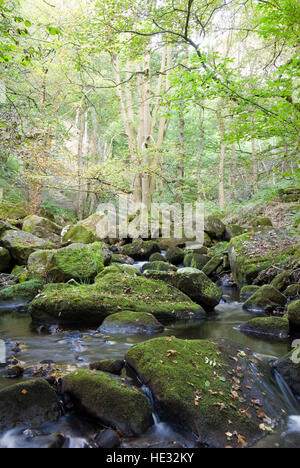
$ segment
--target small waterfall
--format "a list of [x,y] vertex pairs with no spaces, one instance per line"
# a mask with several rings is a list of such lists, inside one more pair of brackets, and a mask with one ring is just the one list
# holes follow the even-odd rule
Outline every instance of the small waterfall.
[[[290,412],[290,415],[299,415],[300,413],[300,406],[299,402],[296,398],[288,385],[284,379],[281,375],[277,370],[274,370],[274,376],[277,384],[282,394],[286,404]],[[300,416],[294,416],[298,418],[300,423]]]
[[154,400],[152,394],[150,390],[147,386],[143,385],[141,389],[144,392],[148,399],[153,409],[152,417],[153,416],[154,424],[156,427],[159,423],[160,425],[160,419],[156,411],[155,410],[155,405]]

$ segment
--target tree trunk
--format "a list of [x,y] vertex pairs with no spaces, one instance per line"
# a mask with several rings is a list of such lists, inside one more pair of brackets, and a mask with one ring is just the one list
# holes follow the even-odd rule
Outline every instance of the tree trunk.
[[77,212],[78,220],[82,220],[84,215],[84,183],[83,179],[84,157],[84,146],[86,126],[86,111],[85,104],[84,102],[79,110],[79,122],[78,145],[77,161],[78,169],[78,191]]
[[225,128],[225,124],[224,119],[222,115],[221,106],[217,111],[217,116],[219,124],[219,128],[221,139],[221,147],[219,163],[219,177],[218,175],[219,183],[219,206],[221,210],[225,210],[225,200],[224,179],[224,175],[225,161],[226,151]]

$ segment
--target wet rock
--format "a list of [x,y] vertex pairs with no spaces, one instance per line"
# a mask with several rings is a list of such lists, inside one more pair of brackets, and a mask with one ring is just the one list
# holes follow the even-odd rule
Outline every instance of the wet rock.
[[153,261],[155,262],[146,263],[142,268],[142,272],[149,271],[163,271],[167,272],[172,271],[174,272],[177,271],[177,267],[169,263],[158,261]]
[[300,331],[300,300],[296,300],[291,302],[288,306],[288,317],[290,324],[291,331]]
[[81,326],[92,325],[98,326],[102,324],[103,320],[111,314],[127,311],[153,313],[158,320],[171,321],[202,317],[204,312],[200,306],[191,301],[189,297],[171,286],[159,281],[152,281],[142,277],[130,277],[117,274],[107,274],[94,285],[80,285],[76,286],[60,284],[46,286],[42,294],[30,304],[29,310],[35,323],[43,323]]
[[22,376],[23,372],[24,372],[24,368],[19,365],[14,365],[16,366],[10,366],[6,368],[3,374],[3,377],[9,379],[16,379]]
[[258,289],[244,304],[243,309],[251,311],[261,311],[267,313],[272,313],[275,309],[279,307],[283,307],[287,302],[287,298],[279,291],[273,287],[269,285],[265,285]]
[[1,237],[0,242],[1,246],[9,250],[10,254],[17,264],[22,265],[26,265],[30,254],[37,250],[55,249],[55,244],[51,242],[39,238],[29,233],[21,231],[11,230],[3,233]]
[[45,218],[35,215],[33,215],[26,218],[23,223],[23,231],[30,233],[38,238],[45,239],[55,244],[59,244],[61,240],[60,236],[62,228],[53,222]]
[[179,265],[183,264],[185,254],[183,250],[178,247],[173,247],[168,249],[166,254],[166,258],[168,262],[174,265]]
[[125,365],[125,361],[124,360],[120,360],[106,359],[108,360],[104,360],[94,363],[90,364],[89,369],[94,370],[111,373],[111,374],[118,375],[120,376]]
[[47,422],[57,420],[61,413],[60,404],[55,392],[48,383],[41,379],[25,382],[11,386],[0,391],[0,431],[11,429],[17,426],[25,425],[30,427],[42,425]]
[[68,393],[75,401],[79,402],[83,410],[100,420],[101,422],[121,431],[125,436],[132,436],[144,433],[153,424],[152,415],[152,409],[145,395],[135,388],[129,386],[119,378],[103,372],[83,370],[79,370],[63,378],[62,384],[62,393]]
[[103,431],[95,438],[95,441],[99,448],[110,449],[112,449],[120,447],[121,443],[120,437],[119,436],[117,432],[111,429],[107,429]]
[[205,221],[205,225],[204,229],[205,231],[211,238],[216,239],[222,239],[225,233],[226,228],[223,222],[219,219],[213,216],[208,216]]
[[[262,379],[263,366],[248,349],[242,350],[232,343],[220,340],[213,342],[202,340],[181,340],[174,338],[158,338],[134,346],[127,352],[126,361],[137,373],[139,377],[151,390],[157,410],[162,420],[170,420],[195,433],[199,440],[199,444],[212,448],[221,448],[229,445],[233,447],[251,446],[266,435],[259,427],[263,422],[259,415],[261,411],[276,424],[278,416],[278,407],[282,408],[282,401]],[[238,437],[233,434],[236,430],[242,437]]]
[[114,334],[150,334],[159,333],[163,331],[164,329],[163,325],[151,314],[146,313],[128,312],[122,312],[117,314],[113,314],[106,318],[103,323],[99,330],[101,333]]
[[247,286],[245,286],[241,289],[240,296],[242,301],[245,301],[255,294],[260,288],[259,286],[251,285]]
[[281,341],[287,341],[289,336],[289,325],[288,320],[286,316],[282,317],[263,317],[255,318],[241,325],[239,329],[242,333],[263,337],[280,340]]
[[149,260],[152,254],[153,254],[161,251],[157,243],[152,241],[144,241],[141,239],[136,239],[130,244],[124,245],[121,250],[123,254],[133,258],[135,261]]
[[296,396],[300,397],[300,346],[295,348],[285,356],[278,360],[274,362],[273,366],[280,374]]
[[0,273],[3,273],[8,271],[11,261],[11,257],[9,251],[6,249],[2,247],[0,247]]

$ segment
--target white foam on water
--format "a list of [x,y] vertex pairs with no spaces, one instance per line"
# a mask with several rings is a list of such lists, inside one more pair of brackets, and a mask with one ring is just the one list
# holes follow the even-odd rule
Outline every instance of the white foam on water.
[[300,435],[300,416],[290,416],[288,420],[288,426],[287,433],[299,433]]

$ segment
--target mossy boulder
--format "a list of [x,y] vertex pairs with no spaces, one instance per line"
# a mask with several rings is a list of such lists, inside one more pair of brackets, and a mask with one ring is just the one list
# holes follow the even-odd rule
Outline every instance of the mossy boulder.
[[229,243],[230,242],[218,242],[212,247],[208,250],[208,256],[212,258],[217,256],[218,257],[222,257],[226,255],[228,255]]
[[151,314],[146,313],[132,312],[120,312],[122,313],[113,314],[106,318],[99,330],[101,333],[114,334],[127,334],[131,335],[136,334],[140,335],[147,334],[153,334],[162,332],[164,329],[163,325]]
[[287,298],[279,291],[273,287],[269,285],[265,285],[261,287],[245,302],[243,307],[245,310],[263,312],[268,313],[272,313],[275,309],[279,307],[283,307],[287,302]]
[[206,264],[210,261],[210,257],[206,255],[202,254],[187,254],[184,259],[184,266],[186,267],[190,267],[195,268],[199,270],[202,270]]
[[178,247],[172,247],[168,249],[166,254],[166,258],[168,262],[174,265],[179,265],[183,264],[184,259],[185,255],[184,250]]
[[241,235],[245,232],[245,229],[238,225],[234,224],[231,224],[226,226],[225,238],[229,241],[235,237],[237,237]]
[[232,272],[234,279],[240,287],[253,283],[261,272],[275,265],[281,265],[290,259],[294,252],[299,241],[297,237],[293,237],[288,230],[280,229],[282,230],[276,230],[247,233],[232,239],[229,246],[229,259]]
[[0,239],[0,243],[2,247],[6,248],[10,253],[15,262],[20,265],[26,265],[29,257],[34,251],[39,250],[55,249],[55,244],[51,242],[39,238],[29,233],[21,231],[14,230],[10,230],[3,233]]
[[258,217],[254,219],[253,224],[252,222],[253,227],[273,227],[273,224],[271,219],[267,217]]
[[292,270],[285,270],[278,275],[272,280],[271,285],[272,286],[278,290],[282,292],[286,291],[285,290],[291,282],[291,280]]
[[105,372],[116,375],[121,375],[123,369],[124,369],[125,365],[125,361],[123,360],[105,359],[107,360],[103,360],[93,363],[89,364],[89,369],[98,371]]
[[90,244],[95,243],[97,239],[95,235],[90,231],[83,226],[81,225],[76,225],[74,226],[70,226],[64,230],[63,236],[62,239],[62,244],[65,245],[73,244],[77,243],[84,244]]
[[273,363],[273,367],[277,370],[291,389],[294,394],[298,397],[300,397],[300,346],[297,346],[290,352],[285,356],[281,358]]
[[5,231],[16,230],[18,229],[16,228],[10,224],[4,221],[0,220],[0,237]]
[[155,253],[150,256],[149,262],[158,262],[156,261],[163,262],[167,262],[166,258],[165,257],[165,256],[160,253]]
[[76,247],[76,243],[75,246],[70,246],[57,251],[54,253],[52,261],[52,266],[49,272],[49,276],[53,282],[60,283],[66,282],[73,279],[80,282],[90,282],[94,280],[98,273],[102,271],[104,267],[104,263],[102,253],[100,250],[96,251],[87,246]]
[[132,265],[136,262],[131,257],[121,254],[113,254],[111,257],[111,262],[114,263],[125,264]]
[[[183,340],[165,337],[150,340],[132,347],[126,354],[126,361],[137,373],[141,381],[150,388],[155,402],[155,407],[162,420],[170,420],[195,433],[199,440],[199,444],[211,448],[223,448],[227,446],[236,447],[246,445],[250,446],[265,435],[259,427],[262,422],[258,414],[258,410],[261,406],[268,417],[277,419],[278,407],[282,407],[279,399],[261,380],[259,361],[253,356],[249,350],[244,350],[229,342],[218,341],[212,342],[201,340]],[[242,435],[242,440],[232,434],[235,433]]]
[[2,247],[0,247],[0,273],[3,273],[8,271],[11,261],[11,257],[9,251],[6,249]]
[[0,291],[0,301],[15,301],[19,300],[28,302],[34,299],[37,295],[43,289],[44,285],[43,281],[34,279],[34,280],[25,281],[25,282],[8,287]]
[[134,239],[131,244],[127,244],[122,247],[122,253],[132,258],[137,261],[149,260],[152,254],[153,254],[161,251],[157,243],[153,241],[144,241],[141,239]]
[[53,263],[53,258],[56,251],[54,250],[37,250],[29,256],[27,265],[29,274],[32,278],[38,278],[46,280],[52,267]]
[[17,220],[22,219],[26,217],[28,213],[28,208],[27,204],[22,202],[16,203],[12,203],[5,201],[0,201],[0,219],[5,221],[8,220]]
[[15,265],[11,273],[11,274],[16,280],[16,282],[21,283],[25,283],[23,282],[28,281],[31,279],[30,275],[26,266],[21,266]]
[[194,303],[185,295],[171,286],[159,281],[152,281],[142,277],[132,278],[118,274],[107,274],[93,285],[86,285],[76,286],[69,284],[48,285],[40,296],[31,303],[29,309],[34,322],[41,323],[52,323],[64,325],[100,326],[107,316],[124,311],[153,313],[158,320],[168,321],[183,320],[202,317],[205,313],[201,307]]
[[150,262],[145,264],[142,268],[142,272],[149,271],[167,271],[165,272],[172,271],[177,271],[177,267],[176,267],[173,265],[165,262],[157,261],[153,261],[155,262]]
[[36,427],[48,422],[57,420],[61,413],[60,403],[55,392],[45,380],[37,379],[36,380],[24,382],[8,387],[0,391],[0,431],[4,431],[19,426]]
[[289,303],[288,308],[288,318],[290,323],[290,327],[292,331],[299,331],[300,329],[300,300],[296,300]]
[[141,271],[137,268],[133,266],[125,264],[118,264],[114,263],[109,266],[105,268],[99,273],[95,279],[95,283],[102,279],[105,276],[112,273],[116,274],[120,274],[124,276],[133,276],[131,277],[141,276]]
[[207,234],[213,239],[218,239],[218,240],[222,239],[225,233],[226,228],[224,224],[221,220],[216,217],[212,216],[208,216],[205,220],[205,224],[204,229]]
[[213,275],[220,266],[221,265],[223,264],[223,257],[217,256],[215,256],[204,266],[202,270],[205,275],[209,276]]
[[255,318],[241,325],[239,328],[240,331],[246,334],[255,335],[257,336],[280,340],[281,341],[287,341],[289,334],[289,325],[288,321],[287,316],[282,317],[261,317]]
[[299,297],[300,299],[300,284],[292,284],[287,287],[288,288],[284,291],[284,295],[289,298],[295,298]]
[[121,431],[126,436],[135,436],[145,433],[153,423],[151,406],[144,394],[135,388],[127,385],[117,377],[103,372],[87,370],[81,370],[65,376],[62,382],[62,392],[71,396],[75,401],[80,403],[81,407],[90,415],[97,418],[103,423]]
[[254,295],[260,288],[259,286],[253,285],[248,285],[250,286],[245,286],[241,289],[240,294],[241,300],[244,301],[245,301]]
[[47,219],[36,215],[32,215],[24,219],[22,230],[26,232],[30,233],[37,237],[47,240],[56,244],[58,244],[62,241],[60,236],[62,228],[55,223]]

